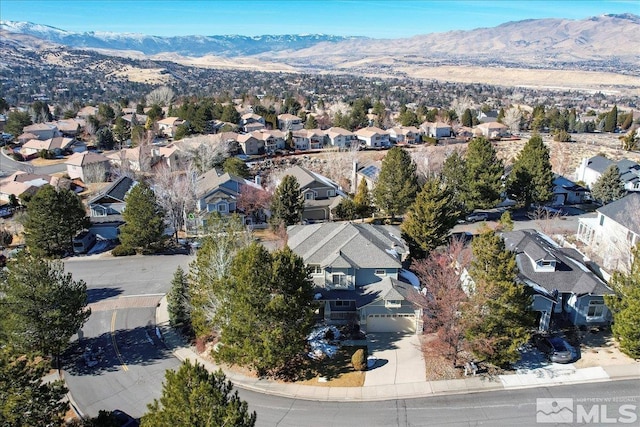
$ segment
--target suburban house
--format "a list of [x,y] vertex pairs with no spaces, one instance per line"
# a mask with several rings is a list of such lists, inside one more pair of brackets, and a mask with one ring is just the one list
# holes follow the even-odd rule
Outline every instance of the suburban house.
[[126,196],[132,187],[137,184],[133,179],[127,176],[121,176],[102,191],[88,201],[89,209],[89,216],[91,224],[90,230],[92,234],[107,239],[112,240],[117,238],[119,232],[118,227],[124,223],[122,215],[126,205],[125,200]]
[[58,130],[56,126],[52,124],[42,123],[37,123],[30,125],[23,127],[23,133],[27,133],[31,134],[36,135],[37,139],[41,140],[45,140],[50,139],[58,135]]
[[237,141],[245,155],[253,155],[264,154],[265,149],[264,146],[264,141],[255,137],[253,134],[242,134],[237,136]]
[[[246,187],[252,187],[258,190],[263,190],[261,186],[252,181],[227,173],[219,174],[216,169],[212,169],[196,178],[196,213],[199,217],[196,225],[200,226],[206,223],[206,215],[210,213],[216,212],[222,215],[227,215],[236,213],[243,217],[245,216],[239,209],[237,200]],[[257,216],[258,222],[262,222],[266,221],[266,214],[260,211]],[[247,216],[244,220],[246,224],[253,224],[253,218]]]
[[10,203],[12,195],[19,199],[22,194],[27,193],[33,194],[41,187],[48,184],[57,187],[60,183],[60,178],[54,176],[35,174],[19,171],[17,171],[0,181],[0,200]]
[[488,139],[497,139],[510,136],[510,132],[508,127],[498,122],[487,122],[481,124],[476,127],[479,135],[477,136],[483,136]]
[[157,122],[158,128],[158,132],[170,138],[173,138],[176,132],[178,126],[184,123],[184,121],[178,117],[168,117]]
[[245,133],[249,133],[253,131],[262,129],[266,128],[265,119],[261,116],[257,114],[253,113],[247,113],[242,115],[240,125]]
[[89,182],[103,182],[110,169],[110,159],[104,155],[89,151],[79,153],[75,153],[69,157],[65,163],[67,168],[67,173],[70,179],[79,179],[86,183]]
[[330,220],[332,216],[331,212],[346,196],[336,183],[325,177],[300,166],[296,165],[284,171],[283,175],[290,175],[296,178],[302,194],[304,198],[304,205],[302,219],[308,221],[325,221]]
[[354,195],[357,191],[357,189],[363,178],[367,183],[367,187],[369,191],[372,191],[376,184],[381,170],[381,162],[379,161],[364,165],[360,165],[356,160],[353,164],[351,180],[352,187],[351,191]]
[[399,237],[400,233],[395,227],[349,222],[331,222],[319,224],[288,226],[288,246],[303,259],[310,270],[317,298],[322,304],[321,315],[327,323],[339,323],[357,322],[365,332],[405,332],[414,333],[422,330],[422,311],[415,303],[420,297],[419,292],[410,285],[398,280],[403,261],[408,254],[407,247]]
[[401,126],[397,127],[394,127],[388,130],[389,138],[391,142],[398,145],[411,144],[417,144],[421,143],[421,133],[419,129],[414,126],[404,127],[406,126]]
[[293,131],[292,134],[293,144],[293,148],[297,150],[313,150],[322,149],[324,145],[324,133],[318,129],[312,130],[303,129],[301,130]]
[[598,260],[603,268],[609,272],[616,270],[627,272],[631,264],[631,248],[640,243],[640,192],[633,192],[620,199],[598,208],[596,217],[579,217],[577,239],[586,246],[585,251]]
[[616,164],[619,170],[621,179],[627,191],[640,191],[640,165],[628,159],[622,159],[616,162],[601,156],[595,156],[588,159],[583,159],[576,170],[575,176],[576,180],[584,182],[590,189],[600,177],[611,165]]
[[99,108],[94,106],[86,106],[82,108],[81,108],[76,115],[76,117],[81,118],[86,120],[87,119],[91,116],[95,116],[98,114]]
[[353,143],[356,139],[354,133],[343,128],[337,127],[332,127],[324,131],[329,140],[329,145],[343,149],[349,149]]
[[133,148],[124,149],[107,155],[113,165],[125,169],[129,169],[133,171],[147,171],[155,165],[160,159],[160,154],[158,148],[147,145],[140,145]]
[[277,121],[278,129],[282,131],[291,131],[303,129],[304,125],[303,120],[299,117],[291,114],[285,113],[286,114],[281,114],[277,116]]
[[613,292],[598,276],[588,269],[584,262],[584,256],[575,249],[559,247],[552,239],[536,230],[520,230],[502,233],[506,248],[516,254],[516,261],[519,272],[518,277],[519,281],[533,290],[533,298],[532,309],[538,313],[539,322],[537,327],[544,332],[550,329],[553,321],[562,324],[566,322],[576,326],[591,326],[608,325],[611,321],[611,315],[604,303],[604,295],[613,294]]
[[147,120],[147,116],[143,114],[138,114],[134,112],[132,113],[123,115],[122,118],[126,124],[130,127],[138,125],[145,125]]
[[262,130],[253,132],[250,134],[263,143],[265,151],[268,153],[272,153],[277,150],[281,150],[285,149],[285,135],[282,131],[276,130],[268,130],[264,129]]
[[75,138],[68,138],[59,136],[43,140],[37,139],[29,140],[23,144],[20,150],[22,154],[26,157],[37,155],[42,151],[48,151],[46,152],[61,154],[65,151],[71,149],[76,142]]
[[579,204],[586,202],[589,190],[560,175],[556,174],[555,173],[553,183],[553,192],[552,205],[555,206]]
[[452,136],[453,131],[451,126],[445,123],[441,122],[425,122],[421,125],[421,129],[425,135],[431,138],[443,138]]
[[175,170],[177,169],[180,156],[180,151],[176,145],[170,143],[170,145],[158,148],[157,151],[160,157],[162,162],[171,170]]
[[61,120],[51,123],[52,125],[56,126],[59,132],[64,136],[70,137],[74,137],[86,126],[86,121],[82,119],[72,118],[70,119],[65,119]]
[[363,128],[356,131],[354,133],[356,137],[361,143],[367,147],[372,148],[381,148],[390,146],[390,141],[388,132],[385,131],[376,127],[371,126],[369,127]]

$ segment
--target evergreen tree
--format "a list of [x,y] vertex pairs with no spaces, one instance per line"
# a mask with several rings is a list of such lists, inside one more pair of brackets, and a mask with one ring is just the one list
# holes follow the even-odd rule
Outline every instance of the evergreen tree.
[[355,220],[358,216],[358,211],[357,206],[353,200],[349,198],[343,198],[334,209],[333,213],[336,219],[343,220]]
[[365,218],[370,216],[374,209],[373,206],[371,193],[370,193],[366,179],[363,177],[361,180],[354,197],[354,200],[356,211],[357,216],[361,218]]
[[235,108],[233,105],[229,104],[225,106],[224,105],[222,113],[221,120],[221,121],[230,123],[237,124],[240,122],[241,117],[239,113]]
[[9,336],[9,342],[17,346],[19,350],[39,352],[45,355],[52,355],[55,361],[66,348],[72,335],[78,331],[89,317],[90,311],[87,307],[87,297],[86,284],[82,281],[74,281],[70,273],[65,273],[63,264],[59,261],[48,261],[23,252],[19,254],[16,260],[8,264],[8,270],[5,281],[1,285],[0,309],[4,332]]
[[635,359],[640,358],[640,244],[632,249],[631,256],[633,260],[629,272],[625,274],[619,271],[615,271],[609,283],[615,294],[613,295],[605,295],[605,303],[612,313],[613,318],[612,329],[613,335],[620,345],[621,350],[626,354]]
[[306,120],[304,127],[306,129],[314,129],[318,128],[318,124],[316,119],[314,115],[308,114]]
[[64,399],[67,391],[62,380],[46,383],[41,380],[48,372],[50,368],[48,363],[44,359],[12,353],[5,342],[0,347],[0,426],[21,427],[63,425],[64,416],[69,408],[68,402]]
[[517,157],[507,183],[508,192],[512,198],[528,207],[533,203],[543,204],[551,200],[553,193],[553,174],[550,159],[549,150],[545,145],[539,135],[534,135],[525,145]]
[[512,231],[514,227],[514,223],[511,214],[508,210],[505,210],[501,215],[499,222],[501,230],[506,231]]
[[103,150],[112,150],[115,144],[114,136],[110,128],[106,127],[102,127],[97,131],[95,135],[96,139],[96,143],[99,148]]
[[223,171],[232,175],[247,179],[251,176],[249,169],[246,163],[242,160],[236,157],[228,157],[223,164]]
[[24,127],[32,124],[31,116],[28,112],[24,112],[15,110],[8,113],[5,126],[4,131],[13,135],[16,137],[22,134]]
[[472,127],[473,125],[473,117],[470,109],[467,108],[463,113],[461,120],[462,127],[463,126],[468,127]]
[[401,227],[402,235],[409,247],[412,258],[417,259],[423,258],[440,245],[445,244],[450,231],[456,225],[456,217],[460,214],[455,209],[452,196],[446,188],[442,186],[439,180],[432,178],[426,181],[414,202],[409,209]]
[[441,178],[453,197],[453,203],[455,208],[460,211],[464,211],[467,210],[466,205],[468,187],[467,182],[466,162],[456,149],[444,161],[441,174]]
[[168,309],[170,324],[175,327],[180,327],[187,332],[191,329],[190,324],[190,313],[189,290],[188,276],[179,265],[174,274],[171,284],[171,288],[167,296]]
[[591,193],[594,198],[604,204],[607,204],[623,197],[626,192],[624,188],[624,184],[620,177],[620,172],[618,166],[615,164],[611,164],[594,184]]
[[120,241],[124,247],[143,251],[160,249],[165,239],[164,230],[165,230],[164,217],[164,213],[156,201],[154,192],[146,183],[140,182],[131,189],[125,198],[126,207],[122,215],[125,223],[121,228]]
[[121,147],[131,135],[131,132],[124,119],[120,117],[116,118],[113,130],[113,136],[115,140]]
[[386,155],[383,160],[380,173],[375,187],[373,191],[374,199],[377,207],[382,210],[393,218],[397,215],[403,214],[415,199],[418,187],[417,184],[416,165],[412,160],[408,152],[398,147],[393,147]]
[[606,115],[605,119],[604,128],[603,130],[606,132],[612,132],[616,130],[618,117],[617,107],[618,106],[614,105],[611,111]]
[[249,412],[247,403],[239,398],[237,391],[232,393],[233,386],[221,371],[210,373],[201,365],[197,363],[193,365],[188,360],[176,371],[168,370],[165,375],[161,398],[148,405],[149,412],[142,418],[141,427],[172,427],[176,426],[205,427],[221,426],[250,427],[255,426],[256,414]]
[[73,191],[62,189],[57,189],[49,185],[45,185],[39,189],[27,204],[27,217],[24,225],[25,241],[31,252],[39,256],[52,257],[60,257],[73,251],[73,238],[88,225],[85,209],[79,197]]
[[520,359],[518,348],[529,340],[535,321],[535,315],[531,308],[532,299],[529,288],[517,282],[517,271],[515,254],[505,249],[504,240],[493,231],[485,230],[472,241],[473,260],[470,269],[470,275],[473,280],[469,305],[464,313],[466,319],[465,335],[472,351],[477,357],[498,366],[505,366]]
[[304,202],[297,179],[294,176],[288,175],[283,178],[281,183],[276,189],[274,193],[271,205],[271,216],[270,220],[273,226],[277,226],[283,224],[287,226],[299,223],[302,217]]
[[500,196],[502,188],[502,177],[504,173],[504,169],[502,161],[498,160],[495,150],[491,142],[484,138],[480,137],[472,140],[469,144],[466,156],[466,179],[468,199],[466,204],[469,210],[473,210],[477,208],[494,208],[500,201]]
[[313,322],[313,311],[311,305],[313,299],[312,286],[303,260],[292,252],[288,247],[271,254],[260,244],[255,242],[238,251],[231,264],[231,277],[227,284],[225,304],[221,305],[217,315],[222,328],[221,346],[215,357],[221,361],[248,367],[256,371],[260,376],[285,372],[284,368],[300,354],[306,344],[306,337]]

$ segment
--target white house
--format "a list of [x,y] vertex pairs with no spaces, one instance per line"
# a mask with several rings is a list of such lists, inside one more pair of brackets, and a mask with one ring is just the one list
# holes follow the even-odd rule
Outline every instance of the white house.
[[617,165],[620,173],[620,177],[624,184],[626,191],[640,191],[640,165],[628,159],[622,159],[616,162],[601,156],[595,156],[588,159],[586,158],[582,160],[575,173],[576,180],[584,182],[590,189],[604,172],[613,164]]
[[157,122],[158,126],[158,131],[164,135],[171,138],[174,137],[178,126],[184,123],[184,121],[177,117],[168,117]]
[[453,131],[451,126],[445,123],[441,122],[425,122],[421,125],[421,129],[427,137],[436,138],[450,137]]
[[402,145],[405,144],[417,144],[421,143],[421,131],[414,126],[398,126],[387,130],[391,142]]
[[363,128],[356,131],[354,133],[358,140],[362,142],[366,147],[375,148],[379,148],[388,147],[390,144],[389,134],[385,131],[376,127],[371,126],[369,127]]
[[498,122],[489,122],[485,123],[482,123],[475,128],[481,133],[481,135],[488,139],[498,139],[502,137],[506,137],[510,136],[510,132],[508,127]]
[[586,245],[586,251],[600,262],[601,267],[610,272],[614,270],[628,271],[631,264],[631,248],[640,242],[640,192],[633,192],[622,198],[597,209],[597,216],[579,218],[577,237],[579,241]]
[[324,131],[329,140],[329,145],[343,149],[349,149],[354,141],[356,140],[354,133],[343,128],[339,127],[332,127]]
[[42,140],[50,139],[58,135],[58,130],[56,126],[52,124],[42,123],[36,123],[31,125],[25,126],[23,129],[23,133],[28,133],[36,135],[37,139]]
[[277,116],[278,128],[282,131],[291,131],[303,129],[304,125],[303,121],[301,118],[291,114],[285,113],[286,114],[281,114]]

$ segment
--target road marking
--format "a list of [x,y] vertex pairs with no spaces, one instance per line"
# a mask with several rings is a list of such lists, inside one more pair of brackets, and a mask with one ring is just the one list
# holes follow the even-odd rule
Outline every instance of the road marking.
[[117,311],[114,311],[112,316],[111,325],[111,333],[112,343],[116,354],[120,362],[122,367],[125,372],[129,370],[123,359],[120,353],[116,342],[115,335],[115,324]]

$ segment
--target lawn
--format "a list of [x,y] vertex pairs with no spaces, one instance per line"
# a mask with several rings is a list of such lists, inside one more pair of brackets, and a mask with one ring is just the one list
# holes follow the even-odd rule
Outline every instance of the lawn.
[[[351,357],[355,351],[361,348],[367,348],[364,346],[343,346],[338,349],[336,355],[332,358],[327,358],[320,360],[309,360],[305,370],[304,378],[298,382],[299,384],[329,387],[359,387],[363,386],[365,377],[365,372],[354,370],[351,363]],[[326,381],[320,382],[321,377],[326,378]]]

